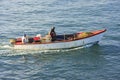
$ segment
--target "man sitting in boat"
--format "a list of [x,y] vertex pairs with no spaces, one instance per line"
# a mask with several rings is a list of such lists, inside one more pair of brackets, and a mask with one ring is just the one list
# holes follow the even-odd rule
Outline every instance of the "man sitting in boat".
[[50,32],[49,35],[51,35],[52,41],[55,41],[56,40],[56,36],[55,27],[52,27]]
[[28,42],[28,39],[25,33],[24,36],[22,38],[22,43],[24,44]]

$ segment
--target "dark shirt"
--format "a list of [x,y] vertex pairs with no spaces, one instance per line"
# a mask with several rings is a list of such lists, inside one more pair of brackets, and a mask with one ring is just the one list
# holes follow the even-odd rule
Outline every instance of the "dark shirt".
[[52,40],[53,41],[57,40],[56,39],[56,34],[54,30],[55,29],[51,29],[50,36],[51,34]]

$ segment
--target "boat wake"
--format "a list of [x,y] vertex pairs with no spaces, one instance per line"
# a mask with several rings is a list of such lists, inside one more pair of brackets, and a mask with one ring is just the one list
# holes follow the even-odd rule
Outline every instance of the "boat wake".
[[0,49],[10,49],[13,48],[9,45],[2,45],[1,44]]
[[0,44],[0,50],[6,50],[14,48],[13,47],[7,44]]
[[93,45],[87,45],[79,47],[68,49],[64,49],[50,50],[14,50],[12,46],[8,45],[1,45],[0,48],[1,51],[0,56],[11,56],[24,55],[28,55],[41,54],[58,54],[62,52],[65,52],[77,50],[85,48],[92,46]]

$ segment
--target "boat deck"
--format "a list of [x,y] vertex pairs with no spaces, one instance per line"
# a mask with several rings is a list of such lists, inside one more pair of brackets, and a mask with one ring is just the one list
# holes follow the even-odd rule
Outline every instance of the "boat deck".
[[[55,43],[64,42],[68,42],[82,39],[94,36],[98,34],[102,33],[106,31],[106,29],[102,30],[100,30],[88,32],[81,32],[73,34],[57,35],[56,38],[56,40],[55,41],[47,42],[40,40],[35,40],[33,39],[35,41],[26,43],[24,44],[46,44]],[[15,45],[24,45],[22,42],[21,38],[17,38]],[[33,36],[33,38],[34,38],[34,37]]]

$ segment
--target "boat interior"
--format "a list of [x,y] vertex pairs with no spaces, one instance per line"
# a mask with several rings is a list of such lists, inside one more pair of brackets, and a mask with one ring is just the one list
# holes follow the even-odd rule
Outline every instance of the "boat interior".
[[[58,42],[62,42],[66,41],[64,42],[71,41],[78,40],[90,37],[104,32],[107,30],[105,28],[104,30],[100,30],[88,32],[82,32],[71,34],[57,35],[55,41],[51,41],[51,38],[47,38],[43,37],[45,38],[35,37],[29,37],[28,39],[28,43],[31,44],[36,44],[40,43],[38,44],[45,43],[49,43]],[[22,44],[22,39],[21,38],[17,38],[15,42],[15,44]]]

